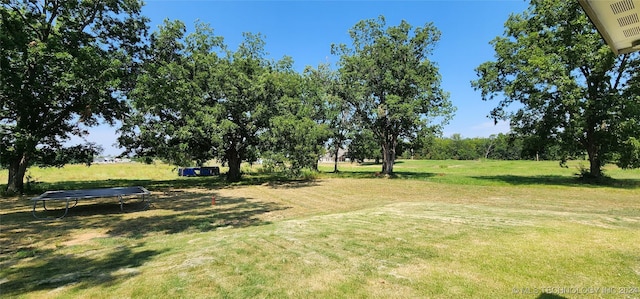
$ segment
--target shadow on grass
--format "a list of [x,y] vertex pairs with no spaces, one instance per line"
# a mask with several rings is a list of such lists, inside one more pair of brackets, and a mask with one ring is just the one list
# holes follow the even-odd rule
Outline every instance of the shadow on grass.
[[391,178],[400,179],[421,180],[423,180],[437,176],[440,176],[444,174],[416,172],[394,172],[394,174]]
[[567,297],[564,297],[556,294],[548,293],[543,293],[536,297],[536,299],[567,299]]
[[435,173],[419,172],[394,172],[392,176],[386,177],[379,172],[363,171],[340,171],[336,173],[331,172],[325,174],[329,177],[336,178],[354,178],[358,179],[375,178],[403,179],[422,180],[430,178],[439,175]]
[[[363,166],[369,166],[378,165],[382,166],[383,163],[381,161],[377,162],[371,161],[365,161],[367,162],[358,163],[358,165]],[[405,162],[401,160],[396,160],[395,162],[394,160],[394,165],[402,164]]]
[[287,180],[283,181],[272,181],[265,183],[262,184],[270,187],[276,189],[292,189],[303,188],[307,187],[318,186],[318,183],[314,180]]
[[[207,189],[154,192],[148,210],[138,210],[140,203],[125,204],[125,212],[121,212],[118,202],[112,198],[80,201],[77,207],[71,208],[64,219],[53,221],[42,221],[34,219],[31,214],[31,208],[24,198],[19,200],[1,199],[4,211],[0,215],[3,224],[0,234],[0,285],[3,295],[13,296],[41,290],[52,290],[64,286],[76,289],[81,289],[103,284],[107,285],[116,284],[138,273],[135,268],[159,255],[161,251],[150,250],[143,244],[146,236],[214,231],[220,229],[233,229],[264,225],[271,223],[263,214],[291,208],[277,203],[243,197],[222,197]],[[212,195],[216,200],[212,206]]]
[[115,187],[142,186],[151,191],[161,191],[169,189],[195,188],[216,189],[228,185],[223,177],[186,177],[170,180],[143,180],[121,179],[94,180],[80,181],[48,182],[38,182],[25,189],[25,195],[38,195],[44,192],[52,190],[72,190],[83,189],[106,188]]
[[[478,176],[463,176],[457,175],[457,176],[469,178],[479,181],[506,183],[510,185],[541,185],[575,187],[591,187],[595,188],[602,187],[607,187],[623,189],[635,189],[640,188],[640,179],[618,179],[607,177],[596,179],[583,178],[567,176],[555,175],[526,176],[510,175]],[[376,178],[402,179],[413,180],[429,180],[427,179],[449,175],[445,173],[419,172],[407,172],[399,171],[388,177],[386,177],[378,172],[366,171],[350,171],[340,171],[336,173],[330,172],[323,173],[323,177],[340,178],[353,178],[357,179]]]
[[53,249],[26,248],[29,252],[29,259],[24,266],[16,267],[8,267],[3,270],[3,280],[0,287],[4,296],[16,296],[35,291],[50,290],[65,286],[70,286],[81,289],[103,284],[108,285],[114,285],[139,273],[135,268],[140,266],[162,252],[155,250],[140,250],[144,244],[139,244],[133,247],[119,246],[104,256],[97,258],[91,258],[77,254],[59,254]]
[[373,178],[377,177],[375,172],[367,171],[340,171],[338,172],[331,172],[323,173],[323,175],[333,178],[355,178],[359,179],[368,178]]
[[383,162],[376,162],[368,161],[366,162],[358,163],[358,165],[363,166],[367,166],[380,165],[381,167],[382,163]]
[[219,229],[240,228],[270,224],[272,222],[260,219],[260,215],[275,211],[291,208],[270,202],[253,201],[249,198],[216,197],[216,205],[211,205],[211,195],[184,194],[160,199],[153,204],[154,209],[173,211],[173,213],[166,215],[157,215],[143,216],[122,220],[115,223],[109,228],[108,234],[112,236],[132,238],[142,238],[152,233],[173,234],[190,231],[195,232],[205,232]]
[[498,175],[496,176],[473,176],[472,178],[479,180],[503,182],[512,185],[552,185],[574,187],[608,187],[626,189],[631,189],[640,188],[640,179],[623,179],[603,178],[595,180],[591,179],[584,179],[576,177],[572,177],[556,175],[532,176],[502,175]]
[[[53,221],[45,221],[32,218],[31,207],[24,206],[18,211],[2,213],[3,233],[0,240],[8,243],[0,252],[16,252],[21,250],[19,235],[34,237],[34,241],[52,239],[62,243],[71,240],[75,237],[68,232],[80,228],[89,228],[105,231],[113,237],[141,238],[153,233],[174,234],[189,231],[205,232],[221,228],[238,228],[268,224],[271,222],[262,220],[258,217],[262,214],[291,208],[271,202],[265,202],[242,197],[218,197],[214,192],[206,191],[170,191],[155,195],[147,203],[135,202],[125,204],[123,213],[118,202],[112,198],[79,201],[77,206],[69,209],[68,213],[64,218]],[[51,216],[61,216],[64,212],[64,207],[50,207]],[[216,197],[216,204],[212,206],[212,196]],[[131,213],[138,213],[132,217],[125,217]],[[16,233],[15,238],[9,237],[12,232]],[[20,201],[14,205],[21,205]]]
[[[62,219],[69,217],[95,216],[98,215],[121,215],[128,213],[143,211],[149,208],[150,203],[148,195],[144,201],[138,198],[125,198],[122,211],[117,197],[94,199],[79,200],[77,205],[74,207],[74,201],[70,201],[67,215],[65,216],[65,201],[56,201],[47,203],[45,210],[40,202],[37,205],[35,211],[36,216],[45,220],[55,220],[59,217],[66,216]],[[32,215],[33,204],[29,201],[29,214]]]
[[[47,191],[56,190],[70,190],[104,188],[136,186],[142,186],[151,191],[164,191],[173,189],[199,188],[212,190],[232,186],[257,185],[267,185],[274,188],[297,188],[311,186],[315,184],[313,179],[301,179],[291,178],[279,173],[271,174],[257,174],[245,175],[241,181],[237,182],[227,182],[225,176],[191,177],[182,177],[170,180],[147,180],[115,179],[84,181],[46,182],[32,182],[25,189],[23,195],[34,197]],[[6,185],[0,185],[0,190],[4,190]],[[10,197],[15,195],[3,195],[2,197]]]

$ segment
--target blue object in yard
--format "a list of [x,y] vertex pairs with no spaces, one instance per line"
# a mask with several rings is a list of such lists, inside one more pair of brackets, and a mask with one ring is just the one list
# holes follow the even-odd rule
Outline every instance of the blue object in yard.
[[201,167],[200,170],[200,175],[203,176],[208,176],[219,175],[220,173],[219,167],[215,166],[213,167]]
[[179,176],[197,176],[196,170],[199,170],[199,168],[189,167],[185,168],[179,168],[178,171]]

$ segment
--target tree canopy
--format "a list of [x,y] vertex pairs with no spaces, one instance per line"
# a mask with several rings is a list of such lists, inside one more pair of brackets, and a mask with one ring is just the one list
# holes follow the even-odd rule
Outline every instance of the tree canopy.
[[264,135],[261,155],[272,162],[287,162],[291,174],[297,174],[304,168],[317,170],[318,159],[326,152],[324,147],[331,134],[330,126],[327,122],[327,103],[324,77],[321,73],[322,67],[317,70],[308,66],[302,76],[293,70],[292,65],[287,65],[284,69],[281,65],[278,72],[273,73],[278,92],[273,93],[277,94],[276,105],[272,108],[274,112],[268,129]]
[[222,38],[214,35],[212,30],[206,24],[196,24],[196,31],[185,39],[186,27],[181,21],[166,21],[151,35],[149,49],[142,63],[143,72],[137,77],[135,87],[129,95],[131,99],[132,113],[125,121],[121,130],[120,142],[129,151],[139,156],[163,158],[178,165],[185,166],[195,161],[202,162],[215,157],[214,145],[220,142],[211,106],[206,102],[212,100],[217,91],[209,82],[214,74],[221,59],[214,50],[222,51]]
[[[638,66],[640,58],[637,53],[615,56],[602,39],[576,1],[534,0],[526,12],[512,15],[505,24],[505,35],[495,39],[490,43],[494,46],[496,60],[483,63],[476,69],[479,79],[472,82],[472,86],[481,91],[483,100],[499,99],[497,106],[490,114],[495,120],[510,119],[513,132],[527,136],[541,148],[550,144],[559,144],[563,159],[587,154],[590,162],[589,175],[597,178],[602,175],[602,167],[606,162],[617,161],[621,167],[638,167],[638,147],[637,138],[640,127],[637,118],[640,105],[640,96],[638,92]],[[516,108],[510,109],[516,103]]]
[[130,87],[131,77],[137,70],[137,57],[143,48],[146,31],[146,19],[140,15],[142,3],[136,0],[91,1],[75,0],[22,1],[11,0],[0,3],[0,148],[0,164],[9,169],[7,191],[22,192],[24,175],[28,166],[35,162],[42,164],[59,164],[69,159],[58,159],[70,155],[87,155],[95,152],[96,147],[92,145],[64,149],[63,145],[72,135],[81,136],[87,134],[87,127],[96,125],[103,121],[111,123],[123,117],[127,110],[124,94]]
[[340,78],[343,88],[342,97],[350,103],[359,124],[373,133],[382,150],[382,174],[392,174],[394,162],[396,158],[396,148],[400,139],[414,139],[424,130],[437,130],[438,126],[430,123],[439,116],[446,124],[454,110],[447,93],[440,88],[440,76],[436,64],[428,59],[440,37],[440,33],[434,25],[430,23],[414,28],[404,20],[397,26],[387,26],[384,17],[360,21],[350,31],[352,47],[342,44],[332,46],[332,53],[340,55]]
[[[200,164],[215,158],[229,164],[228,181],[238,181],[241,176],[240,166],[243,161],[256,162],[258,153],[269,154],[260,147],[271,143],[271,151],[278,150],[278,154],[303,155],[291,161],[298,162],[304,155],[301,150],[304,146],[315,147],[320,141],[315,139],[307,140],[305,133],[311,134],[313,126],[304,115],[306,106],[301,101],[301,76],[292,70],[292,60],[288,56],[277,62],[266,60],[265,41],[260,34],[244,33],[244,40],[235,51],[229,50],[221,37],[214,35],[213,30],[208,24],[196,23],[196,30],[185,37],[185,25],[180,21],[165,21],[164,25],[151,35],[150,52],[144,61],[144,73],[139,77],[131,99],[134,113],[125,123],[120,141],[131,153],[162,158],[178,165],[188,165],[194,161]],[[295,139],[287,139],[292,134],[297,134]],[[313,155],[305,158],[305,166]]]

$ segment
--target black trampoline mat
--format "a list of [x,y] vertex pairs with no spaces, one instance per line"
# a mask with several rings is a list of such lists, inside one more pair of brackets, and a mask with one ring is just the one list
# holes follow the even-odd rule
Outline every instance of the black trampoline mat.
[[125,196],[134,195],[148,195],[151,193],[144,188],[139,186],[133,187],[125,187],[103,188],[93,189],[71,190],[52,191],[48,191],[35,198],[31,199],[39,201],[44,200],[73,199],[83,199],[105,197]]

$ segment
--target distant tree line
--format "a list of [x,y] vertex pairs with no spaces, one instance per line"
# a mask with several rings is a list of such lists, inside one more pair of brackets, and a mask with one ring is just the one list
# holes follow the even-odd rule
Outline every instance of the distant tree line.
[[[532,142],[525,137],[512,134],[505,134],[501,133],[487,137],[464,138],[459,134],[454,134],[450,137],[429,136],[418,143],[412,143],[400,142],[397,150],[402,159],[454,160],[473,160],[482,159],[505,160],[561,160],[563,156],[558,146],[553,145],[542,148],[536,148]],[[351,141],[346,157],[356,162],[381,160],[380,150],[376,148],[373,138],[369,140],[369,145],[365,144],[364,139],[360,137]],[[583,159],[584,157],[575,156],[570,159]]]

